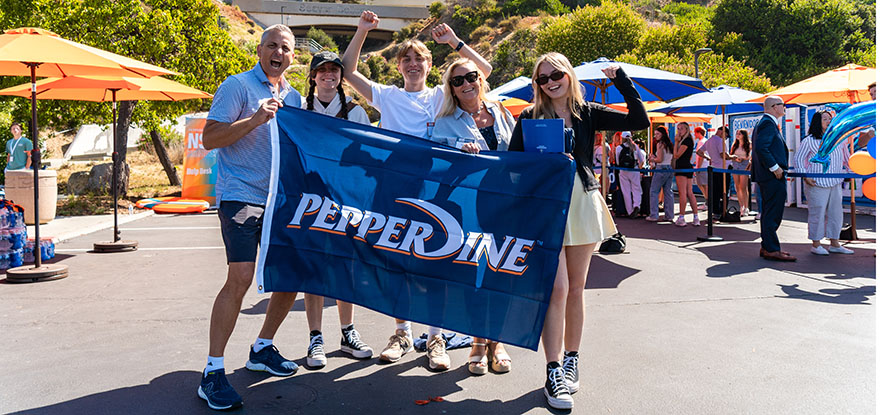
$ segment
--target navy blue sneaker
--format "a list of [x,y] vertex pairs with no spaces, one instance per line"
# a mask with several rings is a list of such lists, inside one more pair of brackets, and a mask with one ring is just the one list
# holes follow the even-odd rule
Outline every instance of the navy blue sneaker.
[[227,381],[223,369],[208,372],[202,379],[197,392],[199,397],[205,400],[210,408],[216,410],[222,410],[234,408],[242,406],[242,398]]
[[264,371],[276,376],[289,376],[297,372],[298,366],[295,362],[285,359],[274,345],[270,345],[263,348],[258,352],[254,352],[254,350],[250,345],[250,350],[249,359],[246,364],[246,368],[253,371]]

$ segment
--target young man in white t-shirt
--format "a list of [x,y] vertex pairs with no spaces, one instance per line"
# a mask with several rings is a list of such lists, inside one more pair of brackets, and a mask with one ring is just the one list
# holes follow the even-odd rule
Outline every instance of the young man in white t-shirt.
[[[356,32],[342,58],[344,66],[343,76],[356,91],[381,113],[379,127],[423,138],[430,139],[435,118],[445,100],[443,85],[430,88],[426,85],[427,77],[432,65],[432,55],[423,43],[415,39],[402,43],[397,58],[397,67],[404,80],[404,88],[388,85],[381,85],[368,79],[356,70],[359,55],[368,32],[378,26],[379,20],[376,14],[370,11],[363,11]],[[493,68],[483,57],[459,39],[448,25],[442,24],[432,28],[432,36],[437,43],[448,44],[463,57],[474,62],[487,78]],[[391,362],[399,360],[402,355],[413,349],[410,322],[396,319],[397,329],[379,358]],[[447,370],[450,366],[450,360],[446,350],[441,328],[429,327],[428,348],[429,367],[434,370]]]

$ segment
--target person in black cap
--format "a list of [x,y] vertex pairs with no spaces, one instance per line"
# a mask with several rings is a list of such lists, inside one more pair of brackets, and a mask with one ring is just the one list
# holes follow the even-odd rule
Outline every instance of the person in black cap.
[[[309,89],[302,107],[311,111],[368,125],[370,122],[365,110],[350,97],[345,95],[342,83],[342,62],[336,53],[329,51],[320,51],[313,56],[308,77]],[[305,293],[306,315],[310,332],[310,340],[306,362],[307,366],[313,368],[325,367],[327,360],[325,354],[323,337],[321,332],[324,297]],[[337,300],[337,305],[342,332],[341,347],[342,351],[358,359],[366,359],[372,356],[373,350],[360,340],[360,336],[353,324],[354,310],[353,304]]]
[[371,123],[365,110],[354,101],[351,96],[346,96],[342,84],[342,75],[343,65],[338,55],[330,51],[321,51],[314,55],[311,62],[308,80],[309,88],[303,107],[308,110],[364,124]]

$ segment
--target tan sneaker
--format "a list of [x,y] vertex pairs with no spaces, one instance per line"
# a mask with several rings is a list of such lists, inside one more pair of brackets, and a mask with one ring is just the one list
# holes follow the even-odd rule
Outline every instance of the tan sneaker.
[[429,338],[427,345],[427,354],[429,361],[429,366],[431,370],[445,370],[449,369],[451,363],[450,358],[446,352],[446,342],[442,335],[437,335]]
[[414,350],[411,336],[405,331],[401,329],[397,329],[394,335],[391,336],[388,344],[381,353],[379,357],[380,360],[388,362],[397,362],[404,354]]

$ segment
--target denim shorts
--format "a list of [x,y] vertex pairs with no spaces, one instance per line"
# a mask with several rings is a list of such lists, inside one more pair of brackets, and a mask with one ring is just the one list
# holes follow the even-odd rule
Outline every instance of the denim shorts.
[[264,210],[264,206],[235,201],[222,201],[217,212],[221,223],[221,231],[225,246],[228,263],[237,262],[256,262],[257,252],[261,235]]

